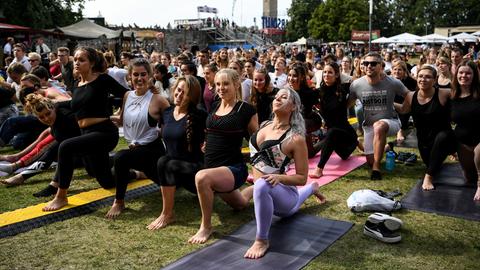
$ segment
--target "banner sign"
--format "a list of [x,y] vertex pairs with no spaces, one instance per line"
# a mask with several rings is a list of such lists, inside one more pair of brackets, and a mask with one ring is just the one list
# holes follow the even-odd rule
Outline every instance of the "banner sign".
[[217,8],[211,7],[209,7],[205,5],[206,6],[198,6],[197,9],[198,12],[211,13],[217,14],[218,12]]
[[[360,31],[352,30],[351,36],[351,40],[354,41],[368,41],[369,39],[369,31]],[[372,30],[372,40],[376,39],[380,37],[380,30]]]
[[270,28],[285,29],[286,27],[287,20],[273,17],[269,17],[263,16],[262,18],[261,16],[262,22],[262,28]]

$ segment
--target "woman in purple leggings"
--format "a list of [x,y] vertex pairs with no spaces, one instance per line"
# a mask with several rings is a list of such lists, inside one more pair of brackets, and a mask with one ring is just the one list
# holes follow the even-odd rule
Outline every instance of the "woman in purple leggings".
[[[309,196],[315,195],[320,203],[324,203],[326,199],[318,190],[318,185],[315,181],[298,190],[296,186],[306,185],[308,170],[307,148],[305,138],[305,129],[304,122],[301,112],[301,103],[299,95],[293,90],[282,89],[276,95],[272,104],[273,120],[265,123],[258,131],[251,136],[250,143],[250,151],[254,177],[256,179],[253,189],[254,206],[257,226],[256,240],[243,257],[254,259],[264,256],[269,246],[268,236],[273,216],[287,217],[294,214]],[[284,174],[288,165],[293,158],[296,170],[295,174],[289,175]],[[244,190],[243,194],[248,193]]]

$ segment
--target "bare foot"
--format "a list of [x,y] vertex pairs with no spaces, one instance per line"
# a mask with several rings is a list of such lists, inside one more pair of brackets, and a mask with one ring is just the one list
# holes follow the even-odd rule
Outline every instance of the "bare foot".
[[65,198],[60,198],[56,196],[52,201],[47,204],[47,206],[43,207],[42,210],[46,212],[49,211],[54,211],[60,209],[65,206],[68,205],[68,200],[65,196]]
[[109,219],[113,219],[119,216],[125,208],[125,205],[123,200],[120,201],[115,199],[113,204],[111,208],[107,213],[105,216],[105,217]]
[[425,175],[422,186],[422,189],[425,191],[433,190],[434,188],[434,186],[432,182],[432,176],[428,175]]
[[174,222],[175,222],[175,218],[173,214],[171,215],[166,215],[162,213],[159,217],[146,227],[150,230],[155,230],[163,228]]
[[474,196],[474,200],[476,201],[480,201],[480,185],[478,188],[477,186],[477,190]]
[[254,243],[247,251],[244,256],[244,258],[252,259],[256,259],[260,258],[264,256],[269,247],[269,243],[268,240],[264,240],[257,239]]
[[318,183],[314,182],[312,184],[312,189],[314,190],[313,194],[316,198],[316,199],[319,204],[323,204],[327,201],[325,196],[319,191],[319,187]]
[[400,129],[397,134],[397,135],[396,139],[398,143],[402,143],[405,139],[405,137],[403,132],[404,131]]
[[311,174],[310,172],[308,176],[312,178],[319,178],[323,176],[323,170],[324,169],[320,168],[317,167]]
[[189,243],[194,244],[201,244],[205,243],[213,232],[213,229],[211,228],[205,228],[201,227],[194,236],[191,237],[188,241]]
[[16,175],[7,179],[1,180],[1,184],[2,183],[8,186],[14,186],[23,184],[25,180],[24,181],[23,175],[19,174]]

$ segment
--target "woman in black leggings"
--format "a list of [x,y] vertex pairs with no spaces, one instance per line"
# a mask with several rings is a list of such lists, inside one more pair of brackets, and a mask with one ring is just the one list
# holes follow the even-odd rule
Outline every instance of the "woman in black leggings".
[[167,149],[166,155],[158,158],[157,166],[163,204],[160,216],[150,224],[147,228],[151,230],[160,229],[175,221],[173,207],[174,209],[174,195],[177,188],[182,187],[193,193],[197,192],[195,184],[195,175],[199,170],[203,168],[203,154],[201,147],[205,138],[205,121],[207,116],[205,112],[196,108],[200,100],[200,85],[197,79],[193,76],[187,75],[188,76],[178,78],[174,86],[172,97],[174,105],[166,110],[163,114],[162,136]]
[[323,170],[332,153],[334,151],[345,161],[355,149],[358,144],[356,132],[348,122],[347,109],[347,105],[348,85],[342,85],[340,78],[340,70],[338,64],[333,62],[325,65],[323,70],[322,81],[319,88],[320,106],[320,111],[325,123],[327,130],[325,138],[321,141],[320,145],[321,153],[319,162],[314,172],[308,175],[317,179],[323,175]]
[[74,73],[78,75],[80,79],[77,87],[73,88],[73,99],[61,105],[71,107],[81,131],[81,135],[67,139],[60,144],[58,154],[58,164],[55,177],[59,186],[55,198],[44,207],[43,211],[52,211],[60,209],[68,204],[67,193],[73,174],[75,156],[82,156],[88,174],[95,177],[103,188],[111,188],[115,186],[109,163],[109,153],[117,145],[119,136],[118,129],[109,118],[112,110],[109,101],[109,95],[112,94],[117,97],[122,97],[127,90],[105,72],[107,67],[103,54],[99,53],[94,49],[86,47],[81,47],[74,53]]
[[435,85],[437,76],[436,69],[429,65],[425,65],[418,69],[417,73],[418,91],[408,93],[402,105],[395,104],[396,109],[400,112],[411,112],[417,132],[418,144],[419,151],[423,161],[427,167],[422,186],[423,190],[431,190],[434,188],[433,184],[434,176],[439,170],[447,156],[454,153],[456,145],[450,122],[450,102],[449,104],[450,92],[448,89],[440,89]]
[[477,182],[477,189],[473,199],[480,202],[480,127],[479,123],[480,115],[480,83],[478,66],[473,61],[464,60],[457,66],[456,73],[453,79],[452,90],[452,121],[456,124],[455,129],[455,135],[458,141],[458,146],[457,150],[460,163],[464,172],[465,178],[470,182]]
[[119,125],[123,125],[124,136],[128,144],[128,149],[121,150],[116,153],[113,158],[116,183],[116,194],[115,199],[111,208],[105,216],[111,219],[116,217],[124,210],[125,206],[124,198],[129,180],[136,178],[130,173],[130,169],[137,170],[143,172],[146,176],[154,181],[158,181],[156,169],[156,162],[160,156],[165,155],[165,150],[162,142],[157,130],[157,125],[163,111],[170,106],[168,102],[162,95],[151,91],[149,82],[153,76],[152,69],[149,62],[141,57],[130,62],[129,73],[134,90],[125,93],[122,109],[118,116],[112,116],[111,119]]

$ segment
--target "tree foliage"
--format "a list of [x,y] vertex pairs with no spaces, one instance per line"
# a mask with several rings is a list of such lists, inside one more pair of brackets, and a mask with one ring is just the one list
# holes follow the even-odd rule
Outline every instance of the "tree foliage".
[[286,29],[287,35],[287,39],[292,40],[296,40],[302,37],[308,37],[309,33],[308,32],[307,24],[311,17],[313,12],[322,2],[322,0],[293,0],[291,6],[288,10],[288,14],[290,18],[287,24]]
[[3,11],[7,23],[31,27],[37,29],[44,29],[53,28],[57,26],[65,26],[73,23],[81,19],[84,0],[2,0],[2,3],[0,7]]
[[[480,6],[477,0],[373,0],[374,8],[372,16],[372,29],[381,31],[382,36],[391,36],[405,32],[421,35],[432,33],[436,26],[480,25]],[[368,10],[369,0],[326,0],[322,1],[302,0],[293,0],[292,5],[288,12],[290,19],[287,29],[287,39],[293,40],[301,36],[307,36],[327,41],[350,40],[351,30],[368,30],[368,23],[369,19]]]

